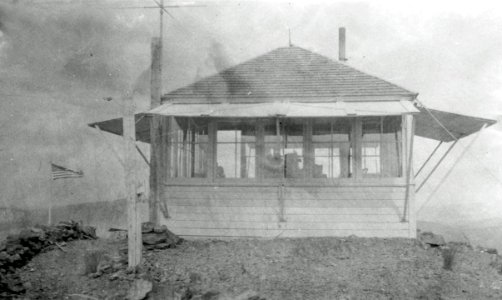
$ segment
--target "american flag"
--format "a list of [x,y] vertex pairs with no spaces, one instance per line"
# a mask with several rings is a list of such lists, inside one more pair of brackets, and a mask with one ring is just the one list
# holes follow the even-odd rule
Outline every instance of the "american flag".
[[71,178],[79,178],[84,176],[83,171],[76,171],[51,163],[51,167],[52,179],[54,180],[58,179]]

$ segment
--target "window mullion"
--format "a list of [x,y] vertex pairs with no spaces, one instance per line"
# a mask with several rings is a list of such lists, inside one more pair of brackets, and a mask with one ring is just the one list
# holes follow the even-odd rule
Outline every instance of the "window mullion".
[[195,161],[196,149],[196,145],[195,128],[192,128],[191,133],[191,140],[190,159],[190,177],[193,177],[195,172]]
[[379,160],[379,173],[379,177],[383,177],[384,169],[383,171],[384,166],[384,162],[385,164],[385,168],[387,163],[387,162],[382,161],[384,160],[383,149],[383,141],[384,143],[383,136],[383,122],[384,118],[382,115],[380,118],[380,124],[379,143],[379,147],[377,148],[379,152],[378,154]]
[[265,155],[265,150],[264,152],[265,147],[264,138],[264,126],[263,122],[257,122],[256,135],[256,144],[255,157],[256,163],[255,161],[256,167],[256,177],[259,181],[260,180],[264,177],[263,174],[263,162]]
[[208,158],[206,164],[207,162],[207,176],[209,181],[214,181],[215,168],[216,164],[217,156],[216,150],[217,138],[217,134],[216,121],[213,120],[209,122],[208,127]]
[[314,149],[312,141],[313,123],[312,119],[308,119],[305,123],[304,128],[304,155],[303,159],[305,163],[304,167],[306,172],[305,175],[306,178],[313,178],[314,160]]
[[334,139],[334,123],[336,123],[332,120],[330,120],[330,141],[328,149],[328,151],[329,161],[328,159],[329,164],[328,177],[330,178],[334,178],[334,159],[335,159],[333,155]]
[[362,122],[361,118],[354,118],[352,123],[353,123],[352,141],[353,153],[352,163],[353,167],[353,178],[360,178],[362,173],[362,154],[361,156],[362,150]]
[[[280,156],[282,152],[282,156],[283,164],[282,170],[280,173],[280,178],[284,178],[285,176],[284,171],[285,173],[285,167],[286,163],[285,158],[286,158],[285,151],[287,143],[287,139],[285,127],[285,122],[283,119],[282,121],[278,118],[276,118],[276,133],[277,145],[279,153]],[[285,135],[283,139],[281,135]],[[282,124],[282,132],[281,129],[281,122]]]

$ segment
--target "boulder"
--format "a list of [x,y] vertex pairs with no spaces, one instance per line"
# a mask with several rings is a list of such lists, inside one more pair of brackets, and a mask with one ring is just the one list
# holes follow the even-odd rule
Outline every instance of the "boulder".
[[83,226],[81,229],[82,233],[87,236],[93,239],[96,239],[97,237],[96,232],[96,228],[91,226]]
[[159,226],[154,226],[153,223],[147,222],[142,223],[142,240],[147,250],[156,249],[161,249],[174,248],[183,240],[170,231],[168,229],[165,225]]
[[423,243],[427,244],[432,247],[437,247],[444,246],[446,243],[443,236],[435,234],[431,232],[421,232],[418,238]]
[[167,240],[167,236],[163,234],[151,233],[144,233],[142,236],[143,244],[148,245],[153,245],[165,243]]
[[168,243],[161,243],[154,245],[154,249],[165,249],[172,248],[173,246],[172,244]]
[[159,226],[155,226],[153,230],[156,233],[160,233],[167,232],[168,230],[166,225],[161,225]]
[[126,299],[131,300],[141,300],[146,298],[148,294],[152,291],[152,286],[153,288],[152,282],[142,279],[136,279],[132,284],[131,288],[129,289],[128,294]]
[[6,251],[1,251],[0,254],[0,263],[3,262],[9,261],[10,260],[10,256],[8,255]]
[[488,248],[487,250],[486,248],[486,253],[490,254],[494,254],[497,255],[498,253],[497,249],[493,248]]
[[142,234],[143,233],[150,233],[154,231],[155,225],[154,223],[150,222],[143,222],[141,225]]

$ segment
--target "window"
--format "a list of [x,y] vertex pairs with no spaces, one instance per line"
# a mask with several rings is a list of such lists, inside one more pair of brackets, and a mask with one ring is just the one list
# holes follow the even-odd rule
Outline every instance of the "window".
[[305,177],[304,150],[304,121],[298,120],[278,120],[275,122],[267,122],[264,127],[264,146],[262,168],[264,178],[300,178]]
[[402,172],[401,163],[401,117],[391,116],[386,117],[370,117],[362,119],[361,156],[362,177],[400,177]]
[[250,122],[218,122],[217,128],[216,163],[215,178],[256,178],[256,136],[254,123]]
[[350,138],[352,125],[351,127],[352,120],[347,118],[342,118],[333,120],[318,120],[314,121],[312,136],[312,145],[314,157],[313,174],[313,178],[344,178],[351,177],[352,159]]
[[171,167],[171,177],[185,178],[204,178],[208,176],[208,151],[209,147],[208,130],[208,124],[206,120],[190,118],[176,118],[174,124],[171,140],[172,144]]
[[402,116],[350,117],[315,119],[302,119],[270,118],[257,120],[245,119],[240,120],[232,119],[212,120],[208,118],[174,118],[169,134],[169,155],[170,161],[169,177],[174,178],[255,179],[260,180],[290,178],[316,178],[320,179],[388,177],[402,177]]
[[305,170],[304,151],[304,140],[305,132],[304,128],[306,124],[303,120],[288,120],[281,125],[283,125],[284,145],[285,169],[284,176],[287,178],[303,178],[306,174]]

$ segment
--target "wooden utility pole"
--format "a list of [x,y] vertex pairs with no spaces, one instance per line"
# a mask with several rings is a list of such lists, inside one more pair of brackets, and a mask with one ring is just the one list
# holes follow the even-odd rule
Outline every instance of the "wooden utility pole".
[[[149,220],[156,224],[160,223],[158,219],[160,203],[164,200],[165,188],[164,183],[168,173],[169,164],[167,144],[169,139],[168,134],[170,125],[173,121],[173,117],[164,117],[155,115],[150,118],[150,171],[149,216]],[[183,7],[205,7],[208,5],[164,5],[164,0],[154,0],[159,9],[159,38],[152,38],[151,49],[152,60],[151,65],[151,109],[161,105],[162,82],[162,64],[163,42],[164,22],[163,17],[165,13],[173,17],[166,9],[166,7],[174,8]],[[167,210],[164,205],[164,217],[168,217]]]
[[[161,116],[153,115],[150,120],[150,185],[149,208],[149,221],[158,224],[158,202],[159,204],[163,180],[161,165],[162,159],[161,146],[162,128],[161,124],[162,118]],[[161,104],[161,78],[162,70],[161,68],[162,50],[160,38],[153,38],[151,46],[152,61],[151,66],[151,108],[155,108]]]
[[142,250],[141,219],[138,210],[136,187],[136,171],[135,148],[136,134],[135,125],[134,106],[132,94],[127,93],[124,98],[123,134],[125,146],[125,156],[124,160],[125,178],[125,183],[127,194],[127,211],[128,233],[128,266],[131,268],[137,267],[141,261]]

